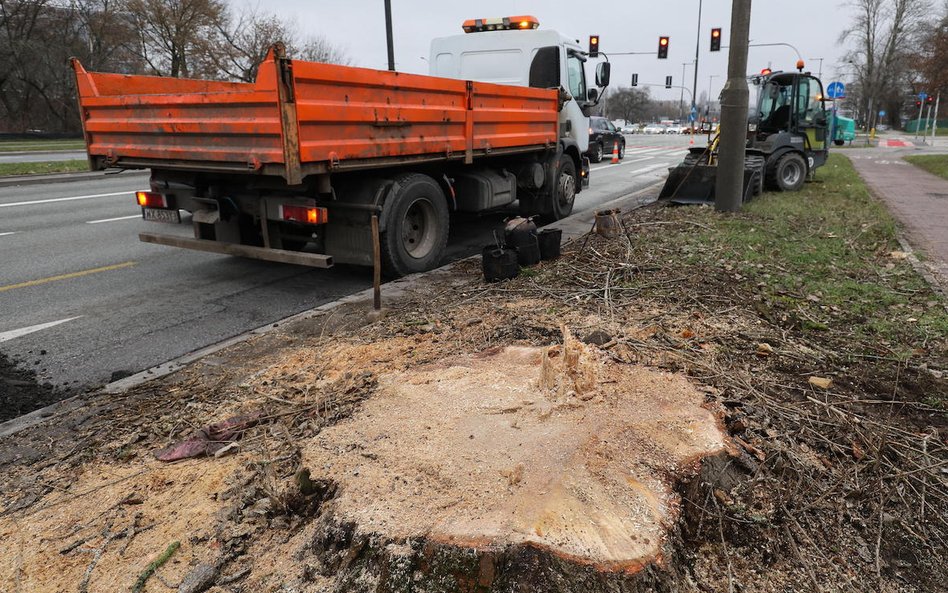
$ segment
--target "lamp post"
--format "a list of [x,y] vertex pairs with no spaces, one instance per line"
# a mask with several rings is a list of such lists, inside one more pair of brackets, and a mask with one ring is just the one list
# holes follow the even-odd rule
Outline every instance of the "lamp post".
[[[683,117],[683,101],[684,87],[683,85],[680,92],[679,109],[679,121],[682,121]],[[684,86],[685,75],[685,68],[689,65],[693,64],[693,62],[687,62],[683,63],[682,62],[683,70],[681,81]]]
[[822,79],[822,66],[824,58],[820,57],[818,58],[809,58],[809,60],[817,60],[819,61],[819,65],[818,78]]
[[692,109],[696,109],[697,80],[698,76],[699,54],[701,31],[701,17],[703,0],[699,0],[696,42],[695,57],[694,64],[695,68],[692,91]]
[[391,0],[385,0],[384,3],[387,45],[388,63],[388,70],[395,71],[392,18],[391,5]]
[[709,75],[709,87],[706,106],[705,120],[707,121],[709,119],[710,111],[710,107],[712,99],[711,98],[712,84],[713,78],[719,77],[719,75]]

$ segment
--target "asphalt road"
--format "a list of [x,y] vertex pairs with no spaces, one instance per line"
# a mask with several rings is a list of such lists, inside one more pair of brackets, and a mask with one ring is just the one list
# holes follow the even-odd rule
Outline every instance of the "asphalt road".
[[[136,236],[143,229],[192,236],[189,218],[181,226],[143,222],[132,192],[147,185],[147,178],[118,175],[98,179],[33,186],[0,188],[0,341],[0,351],[37,372],[40,379],[73,391],[103,385],[117,373],[133,373],[371,286],[371,270],[345,267],[321,270],[223,256],[140,243]],[[592,167],[591,186],[577,197],[576,211],[586,210],[663,180],[669,166],[681,160],[688,137],[629,136],[626,159],[616,166],[606,161]],[[448,259],[456,259],[478,252],[507,215],[496,213],[454,221]]]
[[83,159],[87,158],[87,154],[85,150],[73,151],[74,150],[64,151],[59,150],[57,151],[36,151],[14,152],[6,153],[0,152],[0,164],[5,163],[16,163],[62,161]]

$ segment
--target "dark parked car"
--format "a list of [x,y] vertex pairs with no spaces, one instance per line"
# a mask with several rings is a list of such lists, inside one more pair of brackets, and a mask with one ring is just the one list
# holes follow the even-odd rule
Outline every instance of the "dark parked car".
[[599,162],[612,154],[615,142],[618,142],[618,149],[619,159],[624,158],[625,150],[625,139],[621,132],[610,121],[603,117],[593,116],[590,119],[588,156],[592,162]]

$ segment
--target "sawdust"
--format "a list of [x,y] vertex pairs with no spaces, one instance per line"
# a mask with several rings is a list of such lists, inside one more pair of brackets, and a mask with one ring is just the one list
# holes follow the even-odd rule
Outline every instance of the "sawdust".
[[[49,495],[26,513],[0,517],[0,541],[4,542],[5,553],[0,554],[0,591],[76,591],[96,551],[110,539],[88,581],[88,591],[129,591],[144,568],[173,541],[181,541],[181,547],[160,572],[170,582],[179,582],[192,563],[217,555],[214,527],[222,504],[214,499],[241,463],[238,457],[213,462],[193,461],[171,465],[153,461],[133,466],[101,463],[88,466],[70,490]],[[136,527],[133,538],[128,528],[134,523]]]

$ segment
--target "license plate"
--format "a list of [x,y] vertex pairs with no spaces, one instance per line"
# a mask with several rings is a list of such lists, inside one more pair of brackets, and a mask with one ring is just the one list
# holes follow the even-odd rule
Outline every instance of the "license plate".
[[143,212],[144,220],[151,221],[169,223],[181,223],[181,218],[179,210],[174,210],[150,208],[142,208]]

